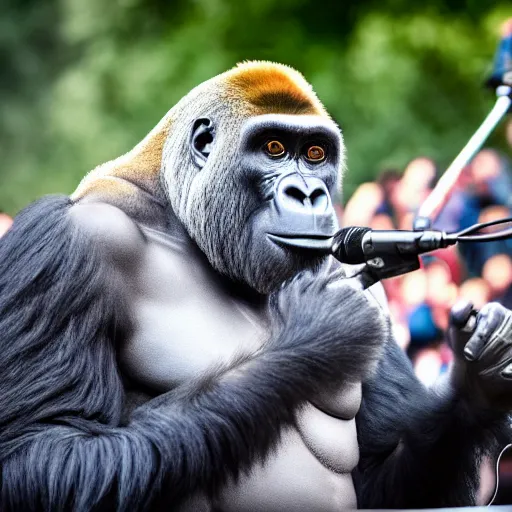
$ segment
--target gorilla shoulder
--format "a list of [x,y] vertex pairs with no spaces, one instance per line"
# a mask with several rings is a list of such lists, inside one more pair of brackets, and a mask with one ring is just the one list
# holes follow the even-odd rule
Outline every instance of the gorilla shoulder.
[[137,224],[125,213],[120,209],[110,204],[97,202],[78,202],[70,209],[70,214],[76,227],[83,232],[85,236],[90,237],[92,243],[97,243],[105,254],[116,264],[124,268],[136,266],[141,262],[146,244],[145,237]]

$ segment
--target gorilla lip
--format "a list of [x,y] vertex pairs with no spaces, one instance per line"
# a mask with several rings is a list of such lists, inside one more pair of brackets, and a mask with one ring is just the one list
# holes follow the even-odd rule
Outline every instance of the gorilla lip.
[[321,251],[327,253],[331,251],[332,245],[332,236],[307,234],[294,234],[280,235],[269,233],[267,233],[268,238],[277,244],[295,248],[310,249]]

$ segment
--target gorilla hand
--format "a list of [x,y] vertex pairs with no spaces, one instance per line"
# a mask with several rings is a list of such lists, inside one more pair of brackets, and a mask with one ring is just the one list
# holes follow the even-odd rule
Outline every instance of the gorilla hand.
[[295,354],[302,354],[308,369],[308,374],[304,376],[315,384],[331,385],[338,380],[359,380],[365,377],[374,367],[381,353],[382,346],[390,338],[390,327],[389,320],[375,299],[363,290],[358,277],[348,279],[341,271],[329,271],[323,270],[319,272],[303,271],[287,283],[271,299],[271,316],[273,320],[273,330],[279,329],[279,335],[271,337],[274,343],[279,343],[288,359],[292,359]]
[[455,354],[455,360],[452,377],[455,385],[468,402],[483,408],[507,411],[512,410],[512,312],[497,303],[490,303],[484,306],[476,317],[476,326],[473,333],[464,332],[463,327],[471,316],[472,305],[468,303],[460,303],[452,308],[449,333],[452,348]]

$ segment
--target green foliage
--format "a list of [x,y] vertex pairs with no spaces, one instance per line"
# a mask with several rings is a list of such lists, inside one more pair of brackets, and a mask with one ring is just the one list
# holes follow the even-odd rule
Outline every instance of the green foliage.
[[[428,5],[418,0],[363,0],[322,2],[310,0],[123,0],[108,2],[102,0],[5,0],[0,9],[0,92],[3,98],[0,107],[0,207],[13,213],[43,193],[71,192],[89,169],[128,150],[150,130],[173,104],[193,86],[245,59],[266,59],[288,63],[304,73],[343,130],[348,150],[348,170],[345,183],[346,193],[350,193],[358,182],[374,178],[383,167],[403,167],[409,159],[421,154],[435,158],[442,166],[448,164],[480,123],[493,102],[493,94],[482,91],[481,84],[491,62],[501,21],[512,14],[508,1],[490,3],[483,0],[428,1]],[[493,143],[501,141],[498,133]]]

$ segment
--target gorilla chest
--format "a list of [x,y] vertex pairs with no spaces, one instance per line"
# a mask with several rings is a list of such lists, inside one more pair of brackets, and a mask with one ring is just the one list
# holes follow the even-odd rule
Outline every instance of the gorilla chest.
[[[135,328],[131,336],[121,348],[121,362],[124,371],[136,380],[151,388],[166,391],[219,368],[241,354],[254,353],[268,337],[267,321],[263,312],[235,299],[224,291],[200,263],[158,244],[149,246],[146,261],[136,280],[132,312]],[[355,419],[361,400],[361,384],[354,383],[325,391],[312,403],[305,404],[296,414],[296,426],[283,432],[279,443],[265,461],[258,461],[247,475],[226,485],[214,505],[199,495],[190,502],[191,510],[251,511],[256,510],[319,510],[326,511],[350,508],[356,505],[351,473],[357,464],[359,456]]]
[[227,294],[210,270],[204,268],[204,262],[196,260],[193,255],[181,253],[157,244],[150,244],[146,256],[146,261],[136,279],[132,313],[135,329],[121,349],[121,363],[128,374],[150,388],[166,391],[192,379],[216,370],[224,363],[228,363],[235,357],[242,354],[250,354],[259,348],[268,335],[264,314]]

